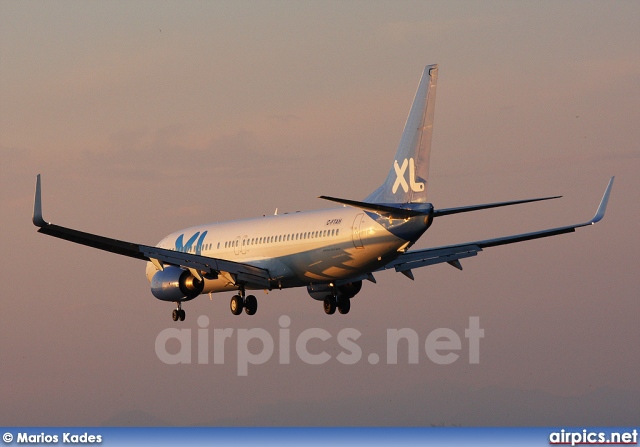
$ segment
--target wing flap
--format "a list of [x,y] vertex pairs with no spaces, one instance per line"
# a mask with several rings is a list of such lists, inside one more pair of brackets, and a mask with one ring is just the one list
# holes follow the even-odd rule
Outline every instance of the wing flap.
[[192,268],[210,274],[216,274],[221,272],[225,272],[235,275],[236,280],[240,282],[249,283],[268,288],[270,284],[270,277],[269,272],[265,269],[242,263],[187,253],[155,247],[147,246],[140,246],[140,250],[144,254],[146,258],[153,258],[168,264],[180,266],[186,268]]
[[475,256],[483,249],[477,245],[472,243],[470,244],[463,244],[411,251],[404,253],[390,263],[381,268],[381,270],[394,268],[397,272],[405,272],[415,268],[447,262],[453,262],[465,258]]

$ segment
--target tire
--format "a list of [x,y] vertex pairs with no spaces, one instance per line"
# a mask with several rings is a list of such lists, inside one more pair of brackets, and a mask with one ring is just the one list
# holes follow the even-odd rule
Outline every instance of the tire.
[[177,308],[176,310],[175,308],[172,313],[172,317],[173,321],[178,321],[179,317]]
[[243,307],[243,303],[241,298],[237,295],[235,295],[231,298],[230,305],[230,309],[233,315],[239,315],[242,311]]
[[245,299],[245,311],[247,315],[254,315],[257,311],[258,303],[256,297],[252,295],[248,295]]
[[324,300],[324,310],[326,314],[330,315],[335,313],[336,307],[336,302],[335,297],[331,296],[333,295],[328,295]]
[[350,310],[350,299],[346,298],[342,298],[338,303],[337,307],[340,314],[348,314]]

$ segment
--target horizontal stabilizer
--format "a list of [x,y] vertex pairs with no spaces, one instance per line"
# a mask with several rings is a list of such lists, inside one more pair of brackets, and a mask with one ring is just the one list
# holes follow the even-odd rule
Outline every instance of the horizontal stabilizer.
[[434,210],[433,216],[436,217],[479,210],[513,205],[547,200],[554,199],[562,197],[563,196],[551,196],[553,197],[548,197],[529,199],[514,201],[500,202],[485,204],[467,206],[461,207],[449,208]]
[[429,214],[431,208],[431,204],[410,204],[413,208],[408,208],[387,204],[378,204],[356,201],[325,196],[319,196],[319,198],[354,207],[375,212],[388,217],[399,219],[404,219]]

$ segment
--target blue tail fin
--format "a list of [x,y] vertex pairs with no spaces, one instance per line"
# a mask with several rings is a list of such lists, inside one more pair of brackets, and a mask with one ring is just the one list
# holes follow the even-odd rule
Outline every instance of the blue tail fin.
[[434,64],[425,67],[424,71],[409,114],[393,164],[385,182],[381,186],[365,199],[365,202],[374,203],[426,203],[427,185],[434,113],[438,66]]

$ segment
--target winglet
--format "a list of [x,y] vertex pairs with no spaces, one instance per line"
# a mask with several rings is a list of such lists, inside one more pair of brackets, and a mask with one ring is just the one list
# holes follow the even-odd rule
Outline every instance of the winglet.
[[608,202],[613,183],[616,176],[612,176],[609,182],[603,196],[595,215],[589,223],[594,224],[600,221],[604,216]]
[[33,222],[35,226],[39,227],[43,227],[48,224],[43,218],[42,212],[41,189],[41,177],[39,173],[36,178],[36,185],[34,205],[33,216]]

